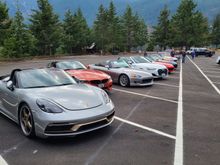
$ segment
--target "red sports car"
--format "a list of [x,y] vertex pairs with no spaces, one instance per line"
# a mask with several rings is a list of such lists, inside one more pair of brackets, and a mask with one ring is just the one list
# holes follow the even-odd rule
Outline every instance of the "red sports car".
[[62,69],[64,70],[73,77],[76,81],[85,83],[99,87],[106,90],[111,91],[112,89],[112,80],[110,76],[105,73],[100,71],[87,69],[83,64],[77,61],[56,61],[48,64],[48,67],[52,67]]
[[167,68],[169,73],[172,73],[173,72],[175,68],[174,65],[170,64],[170,63],[158,61],[154,61],[153,59],[146,57],[144,58],[152,63],[163,65]]
[[175,67],[171,64],[163,62],[154,62],[152,63],[163,65],[167,67],[165,68],[167,68],[169,73],[172,73],[173,72]]

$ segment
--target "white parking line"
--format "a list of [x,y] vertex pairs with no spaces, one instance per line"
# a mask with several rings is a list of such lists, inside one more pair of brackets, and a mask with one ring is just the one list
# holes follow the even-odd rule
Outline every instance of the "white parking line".
[[125,90],[113,88],[113,90],[125,93],[136,95],[150,98],[164,101],[174,103],[178,104],[177,103],[179,102],[172,100],[166,99],[158,97],[147,95],[138,93]]
[[1,155],[0,156],[0,165],[8,165],[6,161],[5,161]]
[[173,79],[179,79],[179,77],[173,76],[169,76],[168,79],[170,78]]
[[220,85],[220,82],[214,82],[212,83]]
[[182,60],[180,60],[180,71],[179,88],[178,105],[177,117],[176,132],[176,137],[175,150],[174,161],[174,165],[183,165],[183,105],[182,92],[183,88],[182,75]]
[[164,136],[175,140],[177,138],[175,136],[162,132],[155,129],[150,128],[136,123],[123,119],[119,117],[115,116],[115,119],[127,124],[140,128],[148,131],[151,132],[158,134],[162,136]]
[[202,68],[201,66],[201,69],[207,70],[220,71],[220,69],[216,68]]
[[194,65],[200,72],[207,80],[216,91],[220,96],[220,91],[214,84],[204,73],[191,59],[187,56],[187,57]]
[[211,75],[207,75],[208,77],[215,78],[220,78],[220,76]]
[[167,84],[163,83],[155,83],[154,81],[154,84],[158,85],[171,87],[178,88],[180,87],[176,85]]
[[220,71],[220,70],[218,71],[204,71],[204,73],[218,73],[219,75]]

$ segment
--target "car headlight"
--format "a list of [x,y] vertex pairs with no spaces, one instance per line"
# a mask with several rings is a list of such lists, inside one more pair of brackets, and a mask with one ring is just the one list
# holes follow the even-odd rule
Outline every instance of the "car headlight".
[[110,103],[110,101],[111,101],[109,97],[105,91],[100,92],[102,93],[102,96],[105,103],[106,104]]
[[37,99],[36,104],[37,102],[38,107],[43,111],[49,113],[62,113],[63,111],[62,109],[53,103],[47,100],[43,99]]
[[130,78],[135,78],[139,79],[143,77],[141,75],[133,74],[129,75],[132,77]]
[[156,70],[156,68],[147,68],[147,70]]

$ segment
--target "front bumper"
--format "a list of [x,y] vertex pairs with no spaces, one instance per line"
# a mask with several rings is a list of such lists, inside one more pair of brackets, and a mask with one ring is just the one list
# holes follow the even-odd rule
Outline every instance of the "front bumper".
[[43,112],[40,110],[38,110],[33,113],[35,124],[35,131],[37,136],[44,138],[49,137],[72,136],[96,130],[105,127],[109,125],[113,122],[114,118],[115,111],[114,110],[114,105],[110,102],[109,105],[105,105],[91,109],[78,111],[64,111],[63,113],[57,114],[50,114]]
[[166,69],[158,69],[156,72],[152,73],[153,77],[156,78],[167,78],[168,76],[168,70]]
[[113,82],[112,79],[106,79],[102,80],[93,80],[88,82],[88,84],[98,87],[105,90],[111,91],[112,89]]
[[153,77],[151,78],[144,78],[138,79],[132,78],[134,79],[130,79],[130,86],[149,86],[153,85]]

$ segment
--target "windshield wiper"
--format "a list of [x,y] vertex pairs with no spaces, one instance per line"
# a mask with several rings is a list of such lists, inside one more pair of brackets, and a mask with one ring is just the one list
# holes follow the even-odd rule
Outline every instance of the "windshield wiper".
[[77,68],[74,70],[84,70],[86,68]]
[[49,86],[34,86],[32,87],[24,87],[25,89],[34,88],[45,88]]
[[62,83],[64,84],[52,85],[55,86],[64,86],[69,85],[73,85],[73,83]]

